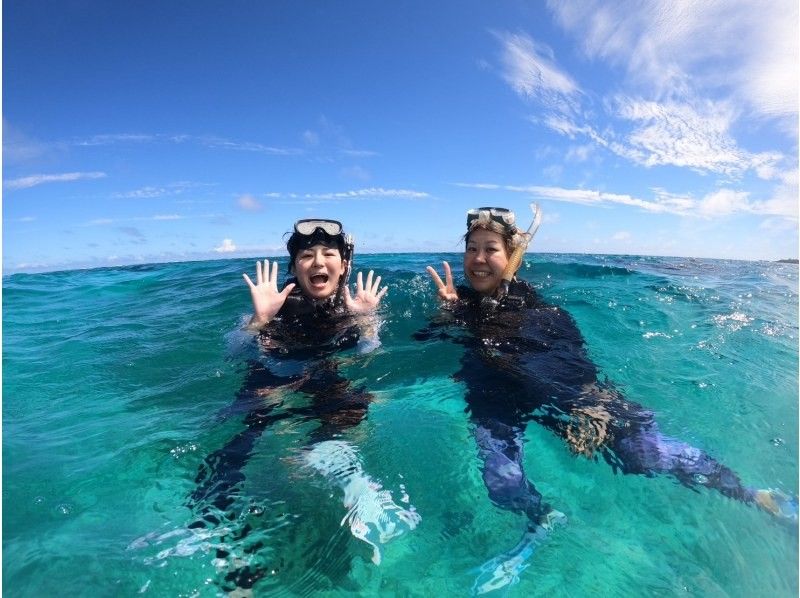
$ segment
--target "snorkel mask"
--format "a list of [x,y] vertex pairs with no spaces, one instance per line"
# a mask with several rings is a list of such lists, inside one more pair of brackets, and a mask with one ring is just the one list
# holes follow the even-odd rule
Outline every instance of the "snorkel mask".
[[533,213],[533,220],[527,231],[523,232],[515,226],[516,218],[514,212],[505,208],[493,207],[483,207],[476,209],[472,209],[467,212],[467,222],[468,234],[475,228],[480,225],[486,226],[491,222],[501,225],[505,234],[511,236],[513,249],[506,267],[502,275],[502,279],[496,293],[498,300],[507,295],[511,281],[520,265],[527,247],[538,230],[542,217],[540,207],[535,203],[531,203],[530,207]]
[[293,270],[295,258],[300,251],[316,245],[320,245],[338,249],[343,260],[347,260],[345,270],[340,279],[337,291],[335,296],[337,303],[342,299],[344,290],[348,282],[352,266],[352,258],[354,251],[354,241],[352,236],[344,233],[341,222],[328,219],[300,219],[294,225],[294,231],[287,243],[287,248],[290,258],[290,271]]

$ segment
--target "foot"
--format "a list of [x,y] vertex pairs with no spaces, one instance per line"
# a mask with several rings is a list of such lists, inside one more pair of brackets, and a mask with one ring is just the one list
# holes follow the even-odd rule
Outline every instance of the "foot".
[[381,489],[380,485],[365,476],[360,476],[352,478],[345,488],[344,504],[349,509],[340,525],[348,524],[353,536],[373,546],[372,562],[378,565],[382,559],[380,545],[388,542],[394,538],[414,529],[422,519],[413,508],[405,509],[394,503],[390,491]]
[[780,519],[796,524],[798,523],[798,501],[797,497],[792,497],[777,489],[762,489],[756,491],[754,499],[758,506],[764,510],[769,512]]
[[536,549],[556,526],[565,524],[567,519],[564,514],[556,510],[552,510],[542,518],[539,524],[531,526],[513,548],[497,556],[483,564],[479,569],[479,574],[472,587],[473,594],[482,594],[497,590],[518,583],[520,574],[530,565],[528,561]]

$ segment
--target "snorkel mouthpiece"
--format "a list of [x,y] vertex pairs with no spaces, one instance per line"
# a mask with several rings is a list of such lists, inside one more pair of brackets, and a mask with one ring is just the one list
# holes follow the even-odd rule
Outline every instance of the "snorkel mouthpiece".
[[506,296],[510,287],[510,283],[519,267],[529,244],[532,240],[538,230],[542,217],[540,207],[535,203],[531,203],[530,207],[533,213],[533,219],[531,224],[526,232],[519,232],[515,235],[513,240],[515,248],[510,257],[507,265],[502,275],[502,279],[497,291],[497,298],[500,299]]

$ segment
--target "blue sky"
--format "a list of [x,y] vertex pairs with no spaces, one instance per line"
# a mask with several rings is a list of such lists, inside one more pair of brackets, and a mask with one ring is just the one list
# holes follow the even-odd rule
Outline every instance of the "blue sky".
[[358,252],[458,251],[467,208],[488,205],[513,207],[527,226],[531,200],[541,204],[545,217],[532,250],[548,252],[614,253],[748,259],[798,257],[798,6],[796,0],[700,2],[473,2],[172,2],[9,0],[3,3],[3,268],[6,273],[135,263],[285,254],[284,235],[298,217],[335,217],[356,237]]

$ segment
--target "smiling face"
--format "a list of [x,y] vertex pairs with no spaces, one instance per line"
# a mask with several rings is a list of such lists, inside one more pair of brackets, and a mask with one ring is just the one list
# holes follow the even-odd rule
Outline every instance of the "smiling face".
[[337,248],[328,247],[321,244],[317,244],[305,249],[300,250],[294,260],[294,273],[304,294],[313,299],[325,299],[333,295],[337,290],[339,281],[345,270],[346,264]]
[[509,261],[509,256],[505,241],[501,234],[477,227],[469,235],[463,261],[464,271],[473,289],[483,294],[492,294],[498,287],[501,281],[503,272]]

